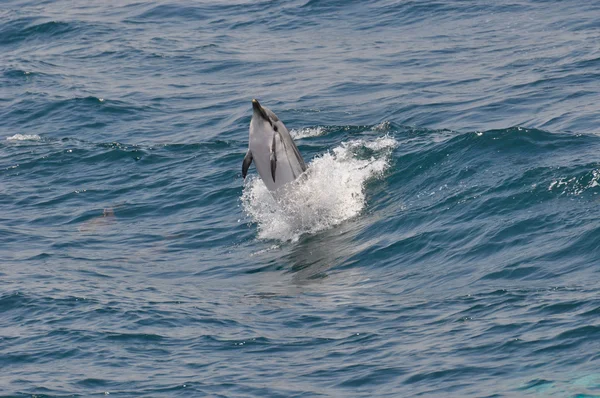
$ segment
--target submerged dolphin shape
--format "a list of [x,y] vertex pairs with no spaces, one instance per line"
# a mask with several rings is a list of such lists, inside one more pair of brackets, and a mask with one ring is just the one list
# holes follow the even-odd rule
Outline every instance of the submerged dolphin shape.
[[249,167],[253,160],[260,177],[270,191],[275,191],[289,182],[293,181],[305,171],[307,167],[298,149],[283,122],[269,109],[261,106],[257,99],[252,99],[253,115],[250,123],[249,134],[249,147],[242,164],[242,177],[246,177]]

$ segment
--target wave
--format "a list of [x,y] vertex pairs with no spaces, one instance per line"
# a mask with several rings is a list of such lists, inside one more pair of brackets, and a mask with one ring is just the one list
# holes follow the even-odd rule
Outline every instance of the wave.
[[50,40],[56,36],[60,36],[73,31],[77,29],[77,24],[58,21],[49,21],[37,23],[37,18],[25,18],[11,21],[3,26],[0,31],[0,45],[13,44],[28,40]]
[[[390,213],[384,228],[396,229],[414,218],[436,224],[452,219],[456,228],[470,228],[469,224],[484,217],[504,217],[511,213],[514,220],[506,228],[520,222],[534,224],[541,232],[558,227],[544,218],[538,219],[530,217],[531,210],[542,208],[549,212],[562,202],[563,195],[583,200],[578,207],[587,207],[600,191],[600,165],[591,158],[600,142],[596,136],[552,133],[541,130],[518,127],[477,132],[460,133],[449,130],[433,130],[409,128],[388,123],[373,126],[363,126],[358,133],[344,134],[352,128],[336,127],[314,127],[293,131],[295,138],[314,137],[310,144],[300,143],[301,148],[321,151],[332,140],[339,140],[332,150],[313,159],[305,178],[291,185],[284,194],[273,197],[258,177],[250,178],[242,190],[241,205],[250,222],[256,225],[258,239],[281,241],[296,241],[304,234],[314,234],[334,227],[365,212],[368,197],[372,211]],[[480,249],[494,244],[493,240],[507,233],[501,225],[493,225],[479,245],[461,247],[459,257],[464,259],[481,257]],[[367,193],[368,181],[385,176],[385,194],[376,189]],[[385,130],[385,135],[375,138],[369,136]],[[352,139],[356,134],[364,134],[369,138]],[[452,235],[439,238],[452,242]],[[510,277],[527,277],[517,273]],[[441,228],[435,233],[443,235]],[[412,250],[404,250],[407,256]]]

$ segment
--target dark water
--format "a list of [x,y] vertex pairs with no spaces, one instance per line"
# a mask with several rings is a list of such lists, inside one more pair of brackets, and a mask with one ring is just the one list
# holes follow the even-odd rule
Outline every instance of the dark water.
[[[367,1],[89,2],[5,0],[0,5],[0,397],[123,396],[237,397],[388,396],[600,396],[600,6],[598,2],[557,1]],[[258,178],[240,179],[254,96],[277,113],[291,130],[312,174],[286,203],[276,204]]]

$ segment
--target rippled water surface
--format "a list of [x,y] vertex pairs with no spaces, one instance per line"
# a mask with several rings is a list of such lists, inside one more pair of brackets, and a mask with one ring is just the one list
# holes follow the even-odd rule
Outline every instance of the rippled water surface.
[[[600,396],[600,7],[596,2],[550,1],[242,1],[91,2],[4,0],[0,8],[0,397],[133,396],[313,397],[490,396]],[[258,98],[286,123],[309,167],[306,177],[275,200],[253,169],[244,182],[240,168],[247,147],[252,98]]]

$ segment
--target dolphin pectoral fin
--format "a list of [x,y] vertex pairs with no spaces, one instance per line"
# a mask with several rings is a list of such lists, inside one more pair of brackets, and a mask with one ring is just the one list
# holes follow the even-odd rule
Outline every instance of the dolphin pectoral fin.
[[242,175],[245,180],[245,176],[246,177],[249,167],[251,164],[253,160],[253,155],[249,148],[243,160],[242,169]]
[[272,144],[270,150],[270,158],[271,174],[274,182],[275,182],[276,174],[277,161],[276,150],[276,138],[277,134],[273,134]]
[[277,161],[275,156],[271,155],[270,163],[271,167],[271,174],[274,182],[275,182],[276,174]]

